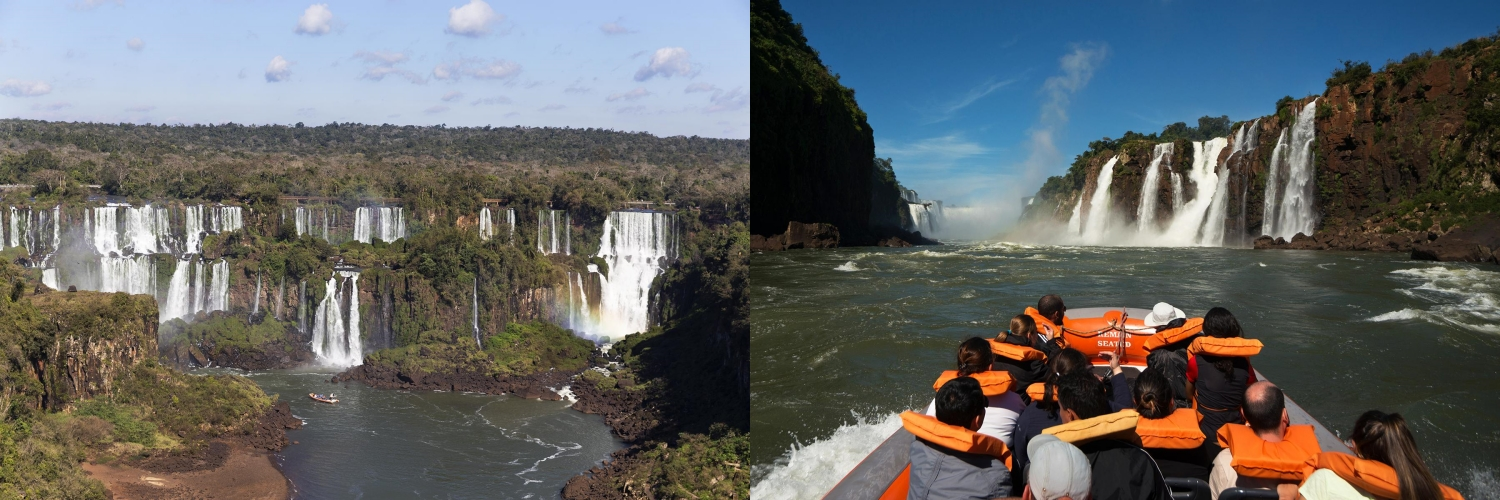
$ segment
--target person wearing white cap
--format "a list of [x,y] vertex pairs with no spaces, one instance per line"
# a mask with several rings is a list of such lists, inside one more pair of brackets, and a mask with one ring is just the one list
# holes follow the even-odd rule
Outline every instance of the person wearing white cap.
[[1037,500],[1089,500],[1092,483],[1092,467],[1084,453],[1073,445],[1063,441],[1052,435],[1044,434],[1032,439],[1027,446],[1028,455],[1032,457],[1027,473],[1028,481],[1024,497]]
[[1165,302],[1159,302],[1153,307],[1152,312],[1146,315],[1143,319],[1144,325],[1148,328],[1154,328],[1159,331],[1169,328],[1173,328],[1181,326],[1186,321],[1186,316],[1182,310],[1171,305]]

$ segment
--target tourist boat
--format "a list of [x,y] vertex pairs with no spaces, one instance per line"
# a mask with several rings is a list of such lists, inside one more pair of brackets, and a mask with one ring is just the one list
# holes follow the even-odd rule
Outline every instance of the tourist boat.
[[323,403],[334,404],[340,402],[333,395],[325,396],[313,393],[309,393],[308,396],[311,399]]
[[[1147,309],[1094,307],[1068,310],[1064,323],[1064,337],[1069,347],[1079,350],[1094,360],[1095,372],[1102,375],[1108,372],[1108,362],[1101,358],[1100,353],[1110,352],[1120,357],[1122,368],[1131,380],[1146,366],[1145,339],[1155,335],[1155,329],[1146,327],[1143,320],[1151,311]],[[898,430],[874,450],[825,495],[826,500],[894,500],[907,498],[909,451],[914,436],[903,428]],[[1343,441],[1314,418],[1288,396],[1285,402],[1291,425],[1312,425],[1322,451],[1352,452]],[[1207,500],[1211,498],[1207,482],[1191,478],[1166,478],[1176,500]],[[1236,500],[1277,496],[1270,492],[1234,488],[1221,493],[1218,500]],[[1270,380],[1257,369],[1257,380]],[[941,367],[934,367],[934,373],[941,371]]]

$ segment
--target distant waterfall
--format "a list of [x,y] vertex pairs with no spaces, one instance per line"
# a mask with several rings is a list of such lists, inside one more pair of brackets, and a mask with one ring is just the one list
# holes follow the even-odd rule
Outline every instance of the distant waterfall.
[[1068,222],[1068,234],[1073,235],[1080,235],[1082,232],[1082,226],[1081,211],[1083,200],[1083,193],[1080,191],[1078,199],[1073,209],[1072,209],[1070,218]]
[[1316,98],[1303,107],[1297,116],[1288,136],[1284,129],[1273,154],[1268,171],[1266,191],[1266,211],[1263,217],[1263,233],[1269,236],[1290,239],[1298,233],[1310,235],[1315,231],[1318,221],[1315,202],[1315,175],[1313,163],[1313,151],[1315,135]]
[[612,211],[604,224],[598,256],[604,259],[608,266],[608,276],[600,276],[601,290],[597,315],[589,310],[585,287],[580,277],[578,285],[584,307],[572,316],[570,327],[588,336],[603,339],[618,339],[628,334],[644,331],[649,328],[650,284],[677,258],[676,215],[668,212],[642,211]]
[[474,279],[472,291],[472,326],[474,338],[479,348],[483,349],[483,343],[481,337],[479,323],[479,300],[477,294],[477,274]]
[[1091,198],[1088,211],[1083,214],[1083,229],[1081,235],[1086,243],[1095,244],[1101,243],[1107,240],[1106,232],[1109,228],[1112,214],[1110,188],[1112,183],[1114,166],[1118,163],[1118,156],[1114,156],[1101,167],[1094,192]]
[[[175,318],[191,319],[201,312],[223,311],[229,309],[229,300],[228,289],[230,269],[227,260],[222,259],[207,265],[201,260],[190,258],[178,259],[168,286],[168,290],[159,314],[162,323]],[[151,262],[146,256],[141,256],[146,261]]]
[[[487,206],[481,209],[479,216],[478,228],[481,239],[487,241],[495,237],[495,224],[491,210]],[[505,222],[508,226],[508,235],[513,243],[515,227],[515,211],[511,208],[504,208],[505,216]]]
[[364,243],[370,243],[376,238],[386,242],[393,242],[406,236],[404,213],[402,207],[358,207],[355,214],[354,239]]
[[328,279],[324,297],[318,306],[314,317],[312,347],[319,361],[327,365],[343,367],[360,365],[363,361],[362,346],[359,329],[358,278],[360,273],[353,271],[340,271]]
[[541,209],[538,214],[538,230],[537,249],[544,254],[562,253],[571,256],[571,220],[567,211],[559,210]]
[[925,236],[932,236],[937,232],[942,222],[942,202],[938,200],[922,200],[915,190],[901,188],[901,197],[907,208],[907,218],[903,221],[905,230],[921,233]]
[[1196,186],[1195,196],[1181,207],[1161,237],[1163,242],[1175,246],[1219,245],[1222,235],[1212,236],[1212,243],[1205,241],[1204,233],[1205,221],[1214,215],[1210,213],[1215,207],[1215,197],[1228,195],[1220,190],[1218,157],[1229,142],[1227,138],[1218,138],[1207,141],[1193,142],[1194,154],[1192,167],[1184,176]]
[[1137,211],[1138,232],[1157,231],[1156,218],[1156,208],[1158,201],[1160,171],[1162,162],[1167,161],[1170,165],[1170,160],[1174,147],[1174,143],[1162,143],[1154,146],[1151,160],[1146,170],[1141,192],[1141,201]]

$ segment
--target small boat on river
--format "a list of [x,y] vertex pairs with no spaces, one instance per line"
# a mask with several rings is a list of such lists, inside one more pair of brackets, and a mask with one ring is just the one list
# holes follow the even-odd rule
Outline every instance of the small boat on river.
[[313,393],[309,393],[308,396],[312,400],[324,403],[335,404],[339,402],[332,394],[328,395],[322,395]]
[[[1147,327],[1143,319],[1152,312],[1148,309],[1113,307],[1068,309],[1062,330],[1067,346],[1079,350],[1093,361],[1096,374],[1108,374],[1109,364],[1100,355],[1107,352],[1119,357],[1126,376],[1132,381],[1146,366],[1146,357],[1150,350],[1161,346],[1163,337],[1157,337],[1157,329]],[[904,499],[907,495],[910,445],[916,437],[902,427],[895,432],[872,452],[824,496],[825,500],[847,500]],[[1291,425],[1312,425],[1321,450],[1350,453],[1349,447],[1336,435],[1311,416],[1288,396],[1285,403]],[[1206,482],[1197,479],[1168,477],[1166,481],[1172,489],[1174,499],[1208,500],[1211,496]],[[1235,492],[1218,498],[1260,498],[1255,491]],[[1171,337],[1166,341],[1175,342],[1197,335],[1197,331],[1185,331],[1181,337]],[[1202,320],[1198,319],[1180,330],[1201,330]],[[1257,370],[1257,380],[1269,380]]]

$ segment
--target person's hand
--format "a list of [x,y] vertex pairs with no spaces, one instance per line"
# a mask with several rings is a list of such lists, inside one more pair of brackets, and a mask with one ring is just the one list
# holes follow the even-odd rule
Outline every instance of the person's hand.
[[1114,352],[1103,352],[1099,355],[1104,359],[1109,362],[1110,370],[1113,375],[1119,375],[1123,373],[1120,363],[1119,357]]

